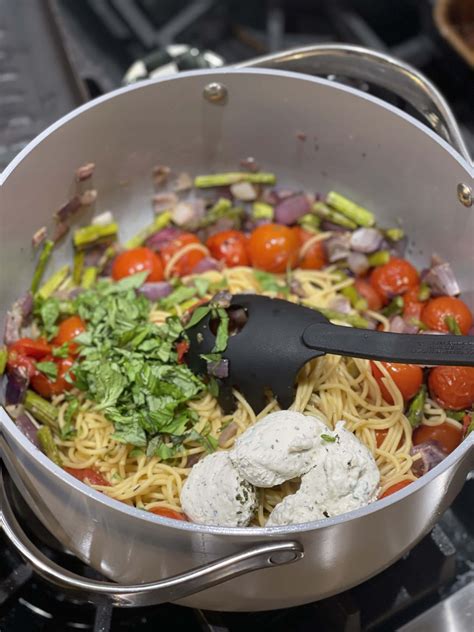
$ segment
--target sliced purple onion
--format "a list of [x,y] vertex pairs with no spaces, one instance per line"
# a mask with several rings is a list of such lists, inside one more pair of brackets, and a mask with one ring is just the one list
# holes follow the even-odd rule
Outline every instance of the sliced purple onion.
[[328,260],[331,264],[347,258],[350,252],[350,241],[351,233],[347,232],[339,233],[331,237],[324,242]]
[[205,232],[207,238],[213,235],[226,230],[230,230],[236,228],[237,224],[235,219],[228,217],[223,217],[218,219],[215,223],[207,228]]
[[228,441],[236,435],[238,430],[238,426],[236,422],[232,421],[223,429],[219,436],[218,443],[219,447],[223,448]]
[[52,241],[56,244],[57,243],[68,233],[70,228],[69,227],[66,223],[62,221],[58,221],[56,224],[54,233],[52,237]]
[[347,264],[351,272],[357,276],[363,275],[369,270],[370,266],[369,261],[366,255],[362,253],[356,252],[350,252],[347,259]]
[[232,294],[227,291],[218,292],[213,298],[212,302],[219,307],[226,309],[230,306],[232,298]]
[[23,321],[23,317],[22,312],[20,308],[16,302],[8,312],[7,312],[5,320],[4,339],[5,344],[9,345],[17,341],[20,337],[20,332]]
[[412,471],[415,476],[420,477],[427,473],[441,462],[447,456],[438,441],[430,440],[412,447],[410,453],[412,457],[419,455],[420,457],[413,461],[412,467]]
[[195,210],[194,205],[190,202],[178,202],[175,206],[172,211],[172,220],[176,225],[181,227],[190,224],[196,220]]
[[167,296],[171,293],[173,288],[171,284],[161,281],[163,282],[153,282],[145,283],[137,289],[137,293],[144,296],[151,301],[156,301]]
[[26,413],[22,413],[15,420],[16,425],[20,430],[36,447],[40,447],[37,434],[38,430],[30,418]]
[[271,205],[273,206],[277,204],[280,200],[280,199],[276,190],[274,189],[265,189],[262,194],[261,197],[261,201]]
[[321,223],[321,229],[324,231],[328,231],[338,233],[343,233],[347,231],[347,229],[346,228],[325,219],[323,219]]
[[33,248],[37,248],[46,238],[47,234],[47,230],[46,226],[44,226],[40,228],[33,234],[32,239],[32,244]]
[[257,197],[257,191],[255,187],[249,182],[239,182],[231,185],[230,188],[233,197],[239,201],[248,202],[254,201]]
[[156,232],[152,235],[146,240],[145,245],[150,248],[157,251],[161,250],[162,248],[182,234],[182,232],[180,229],[173,227],[168,227]]
[[216,378],[223,379],[228,377],[229,373],[229,361],[226,359],[222,359],[216,362],[212,361],[207,363],[207,371],[208,375]]
[[152,173],[153,181],[155,186],[161,186],[166,183],[171,172],[170,167],[163,165],[158,165],[153,168]]
[[5,401],[7,405],[16,405],[23,402],[29,383],[29,378],[25,371],[20,367],[14,369],[8,373],[5,392]]
[[79,195],[75,195],[72,199],[65,203],[56,213],[56,218],[61,221],[64,221],[75,215],[81,207],[81,199]]
[[360,228],[351,233],[350,244],[351,249],[357,252],[367,254],[373,253],[379,249],[383,239],[381,232],[377,229],[373,228]]
[[290,292],[301,298],[306,298],[306,294],[303,290],[301,283],[296,279],[295,278],[291,278],[290,287]]
[[430,267],[432,268],[438,265],[445,263],[445,260],[440,256],[436,253],[433,253],[431,257],[431,265]]
[[204,455],[203,451],[202,453],[198,453],[192,454],[187,457],[186,464],[186,468],[192,468]]
[[460,292],[460,287],[449,263],[445,262],[436,265],[430,269],[424,278],[424,281],[429,285],[434,296],[446,295],[451,296],[457,296]]
[[260,168],[258,164],[255,159],[256,158],[250,157],[246,157],[240,161],[240,166],[244,169],[246,169],[251,172],[255,172],[259,171]]
[[399,315],[394,315],[390,320],[390,332],[394,333],[411,334],[416,334],[418,331],[418,327],[414,325],[408,323]]
[[20,298],[17,302],[22,314],[23,320],[23,325],[25,322],[31,314],[33,309],[33,295],[29,290],[24,296]]
[[180,172],[172,185],[173,190],[177,192],[181,192],[186,191],[191,189],[193,185],[193,182],[189,174],[185,172]]
[[274,210],[275,212],[275,218],[276,222],[288,225],[293,224],[302,216],[310,212],[311,208],[308,198],[305,194],[297,194],[285,198],[277,203]]
[[193,269],[192,272],[194,274],[198,274],[209,271],[216,270],[222,270],[222,264],[214,258],[210,257],[205,257],[199,261]]
[[337,296],[330,302],[329,307],[331,309],[337,311],[343,314],[349,314],[351,311],[351,305],[350,300],[343,296]]
[[95,169],[95,163],[87,163],[81,166],[76,170],[75,175],[77,182],[81,182],[91,178]]

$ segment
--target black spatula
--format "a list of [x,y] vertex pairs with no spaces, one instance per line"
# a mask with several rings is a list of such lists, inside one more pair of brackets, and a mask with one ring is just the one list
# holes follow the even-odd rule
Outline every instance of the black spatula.
[[[318,311],[283,300],[251,294],[240,294],[232,297],[228,312],[231,318],[233,314],[239,314],[240,330],[230,337],[222,357],[228,361],[228,377],[219,380],[219,402],[226,413],[236,408],[231,388],[236,387],[246,398],[256,413],[260,412],[266,404],[265,390],[270,389],[276,397],[282,408],[289,408],[295,396],[294,384],[298,372],[305,363],[311,359],[328,353],[339,355],[395,362],[425,365],[463,365],[474,366],[474,337],[446,335],[433,335],[397,334],[333,325]],[[200,355],[210,353],[215,343],[215,327],[209,314],[187,331],[190,341],[190,348],[186,358],[190,368],[197,374],[207,374],[207,363]]]

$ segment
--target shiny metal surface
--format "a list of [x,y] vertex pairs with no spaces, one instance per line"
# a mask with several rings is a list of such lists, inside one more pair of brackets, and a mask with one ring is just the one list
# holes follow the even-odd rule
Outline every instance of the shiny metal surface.
[[[434,252],[450,260],[470,303],[474,307],[472,236],[474,232],[474,215],[453,195],[459,182],[473,183],[473,166],[424,125],[375,98],[329,81],[282,71],[256,69],[238,70],[192,72],[121,89],[73,112],[36,139],[0,176],[0,208],[2,228],[8,226],[8,239],[2,241],[0,274],[1,312],[29,285],[34,264],[29,253],[30,236],[39,225],[52,225],[51,215],[74,192],[73,171],[84,162],[95,161],[94,187],[100,191],[96,210],[112,209],[124,240],[151,220],[152,169],[155,164],[167,164],[193,174],[216,170],[234,170],[240,159],[251,154],[267,170],[277,172],[280,185],[325,191],[335,189],[375,211],[381,223],[388,226],[400,220],[412,241],[412,260],[421,264]],[[290,527],[231,529],[177,522],[144,512],[109,498],[74,479],[51,462],[26,439],[4,411],[0,410],[0,453],[18,489],[47,529],[78,557],[121,585],[155,582],[260,545],[291,540],[303,546],[306,555],[296,564],[253,572],[178,601],[184,605],[217,610],[262,610],[302,604],[340,592],[383,570],[418,542],[455,498],[474,463],[474,433],[435,469],[396,495],[341,517]],[[229,94],[224,108],[203,99],[203,89],[211,82],[224,83]],[[71,260],[71,244],[65,243],[55,252],[53,266]],[[82,225],[91,221],[89,215],[77,219]]]
[[412,621],[403,626],[398,628],[398,632],[471,632],[474,628],[474,582],[472,582],[417,617]]
[[459,183],[457,188],[458,198],[461,203],[465,206],[468,207],[472,206],[473,202],[473,195],[471,187],[463,183]]
[[226,100],[227,96],[227,89],[225,85],[219,82],[211,82],[205,86],[203,91],[203,95],[208,101],[218,103],[222,103]]

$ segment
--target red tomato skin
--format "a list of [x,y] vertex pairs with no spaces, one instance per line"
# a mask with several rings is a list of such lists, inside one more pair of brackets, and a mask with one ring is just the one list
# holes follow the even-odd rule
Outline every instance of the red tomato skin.
[[385,498],[398,491],[399,491],[407,486],[413,482],[409,480],[403,480],[388,488],[379,498],[380,499]]
[[[302,269],[313,270],[318,270],[323,268],[327,263],[325,248],[322,240],[321,240],[314,243],[300,258],[297,266]],[[313,238],[315,234],[298,227],[293,230],[296,230],[298,234],[301,246],[303,246],[308,240]]]
[[403,294],[415,286],[419,283],[419,276],[417,270],[406,260],[399,258],[392,258],[389,262],[374,269],[370,276],[370,282],[372,286],[383,299],[386,304],[395,296]]
[[[163,261],[164,269],[174,255],[185,246],[191,244],[199,244],[201,243],[198,237],[192,233],[184,233],[172,240],[163,247],[160,253]],[[171,271],[171,276],[185,276],[191,274],[196,265],[206,256],[201,250],[192,250],[178,259]]]
[[181,340],[183,341],[179,341],[176,345],[177,357],[178,364],[182,364],[184,361],[184,357],[189,349],[189,342],[185,340]]
[[376,430],[375,432],[376,436],[376,448],[380,448],[388,433],[388,429],[384,429],[380,430]]
[[383,306],[383,300],[382,298],[369,282],[364,279],[358,278],[354,280],[354,285],[358,293],[367,301],[369,309],[375,311],[379,311]]
[[92,468],[80,468],[62,467],[65,471],[77,479],[83,482],[88,483],[92,485],[105,486],[110,486],[110,484],[101,473],[96,470]]
[[226,230],[215,234],[208,238],[206,242],[206,246],[209,250],[212,256],[216,259],[224,262],[227,267],[245,266],[249,266],[249,259],[247,251],[247,238],[242,232],[235,230]]
[[446,454],[450,454],[462,442],[462,428],[457,428],[445,421],[444,423],[434,426],[421,425],[413,431],[413,444],[416,445],[432,440],[437,442]]
[[53,340],[53,345],[60,346],[67,342],[71,342],[68,346],[70,354],[74,354],[77,353],[78,345],[71,341],[80,334],[86,331],[86,326],[83,320],[78,316],[71,316],[60,323],[56,337]]
[[474,404],[474,367],[444,366],[439,366],[431,369],[428,380],[428,384],[431,395],[437,402],[442,407],[449,410],[461,410],[471,408]]
[[123,278],[148,270],[149,274],[146,278],[146,282],[154,282],[163,280],[163,265],[160,258],[155,252],[148,248],[144,247],[138,247],[123,252],[116,256],[113,262],[112,269],[112,278],[117,281]]
[[252,233],[249,240],[248,249],[251,263],[253,267],[269,272],[276,273],[284,273],[288,267],[293,268],[297,264],[299,249],[299,238],[296,231],[283,225],[269,223],[257,227]]
[[407,322],[420,321],[421,317],[422,311],[426,303],[420,301],[419,298],[420,286],[416,285],[405,293],[403,297],[404,303],[403,313],[403,317]]
[[171,509],[159,507],[155,507],[149,510],[150,512],[160,516],[177,520],[184,521],[188,521],[184,513],[179,512]]
[[453,297],[441,296],[429,300],[423,309],[421,317],[423,322],[432,330],[444,332],[449,332],[449,328],[445,321],[446,316],[453,316],[457,323],[463,335],[467,334],[473,323],[473,317],[467,305],[460,299]]
[[39,338],[35,340],[28,338],[22,338],[8,346],[8,351],[15,352],[19,355],[33,358],[38,360],[51,353],[51,347],[44,338]]
[[[394,363],[382,362],[382,364],[387,370],[399,389],[405,402],[414,397],[419,390],[423,382],[423,370],[417,365]],[[393,404],[393,399],[382,380],[384,375],[374,362],[371,362],[371,367],[372,373],[377,381],[384,399],[388,404]]]
[[7,362],[7,369],[11,372],[18,371],[22,375],[30,379],[37,373],[35,366],[35,361],[33,358],[21,355],[15,350],[10,350],[12,351],[8,351]]
[[52,356],[47,356],[43,361],[55,362],[58,366],[58,375],[56,380],[52,380],[42,373],[38,371],[31,378],[31,386],[38,394],[47,399],[51,399],[54,395],[58,395],[72,388],[72,384],[67,381],[65,376],[74,364],[73,358],[56,359]]

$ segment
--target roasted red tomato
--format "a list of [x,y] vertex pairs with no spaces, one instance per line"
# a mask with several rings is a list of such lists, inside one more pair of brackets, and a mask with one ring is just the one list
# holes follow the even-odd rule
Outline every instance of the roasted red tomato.
[[189,342],[185,340],[181,340],[183,341],[180,341],[176,344],[177,358],[178,363],[180,364],[184,362],[184,357],[189,349]]
[[160,257],[150,249],[145,247],[139,247],[124,251],[118,255],[113,262],[112,269],[112,276],[115,280],[119,280],[125,277],[133,275],[143,271],[149,271],[146,281],[150,282],[161,281],[163,278],[163,266]]
[[174,510],[162,507],[155,507],[151,509],[150,508],[150,512],[160,516],[177,520],[183,521],[187,521],[185,514]]
[[[179,257],[173,266],[171,272],[172,276],[185,276],[191,274],[194,268],[206,255],[202,250],[193,249]],[[201,243],[197,236],[191,233],[184,233],[165,245],[161,251],[163,262],[165,268],[174,255],[186,246],[192,244],[199,244]]]
[[284,273],[288,267],[293,268],[297,263],[300,243],[297,231],[286,226],[273,223],[258,226],[252,233],[249,240],[248,249],[252,266],[262,270],[274,273]]
[[372,286],[383,299],[386,303],[395,296],[403,294],[420,283],[419,282],[419,276],[417,271],[408,261],[398,258],[392,258],[389,262],[374,269],[371,274],[370,278],[370,282]]
[[35,340],[28,338],[22,338],[8,346],[8,352],[15,352],[19,355],[30,357],[38,360],[51,353],[51,347],[44,338],[39,338]]
[[452,423],[445,422],[435,426],[421,425],[413,431],[413,444],[416,445],[430,441],[436,441],[447,454],[451,453],[462,441],[462,428],[455,427]]
[[385,498],[390,495],[398,491],[399,491],[409,485],[412,481],[405,479],[393,485],[386,490],[380,497],[380,499]]
[[451,410],[458,410],[469,409],[474,403],[474,367],[446,366],[439,366],[432,369],[429,376],[428,383],[431,395],[443,408]]
[[369,309],[376,311],[380,310],[383,305],[383,301],[381,297],[368,281],[358,278],[354,280],[354,285],[357,291],[367,302]]
[[81,481],[92,485],[103,486],[110,486],[110,484],[101,473],[92,468],[76,468],[64,467],[63,469],[71,475]]
[[58,368],[56,379],[53,379],[38,371],[31,378],[31,385],[34,390],[43,397],[48,399],[72,388],[72,384],[66,380],[66,375],[70,370],[74,362],[71,358],[56,359],[52,356],[47,356],[41,361],[48,362],[55,362]]
[[299,238],[301,246],[298,267],[304,269],[317,270],[322,268],[326,265],[327,261],[325,250],[322,240],[315,242],[307,249],[304,248],[304,244],[315,236],[315,234],[298,227],[294,230],[298,231]]
[[403,314],[403,318],[408,322],[421,320],[421,316],[425,303],[419,300],[420,287],[421,286],[417,285],[407,291],[403,296],[404,304]]
[[463,335],[467,334],[473,323],[473,317],[467,305],[460,299],[453,297],[445,296],[441,296],[431,299],[424,307],[421,316],[422,320],[429,329],[437,331],[446,332],[450,331],[447,320],[450,317],[454,319]]
[[[405,402],[414,397],[421,387],[423,380],[423,371],[418,365],[383,362],[381,364],[385,367],[400,391]],[[372,373],[377,381],[384,399],[388,403],[393,404],[393,399],[382,380],[383,374],[375,363],[371,362]]]
[[208,238],[206,245],[213,257],[218,260],[224,262],[227,267],[244,266],[249,266],[249,259],[247,251],[247,238],[242,232],[235,230],[227,230],[215,234]]
[[67,342],[70,342],[69,347],[69,352],[74,355],[77,351],[77,344],[71,341],[86,330],[86,326],[83,320],[78,316],[71,316],[60,323],[57,334],[53,341],[53,345],[60,346]]

